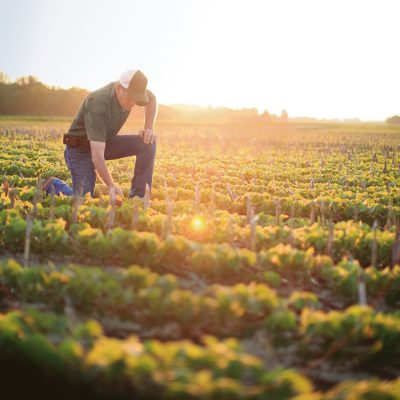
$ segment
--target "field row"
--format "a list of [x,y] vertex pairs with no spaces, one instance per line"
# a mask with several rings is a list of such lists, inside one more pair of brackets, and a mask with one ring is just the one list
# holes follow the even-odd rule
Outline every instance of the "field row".
[[[352,381],[344,382],[323,393],[315,390],[310,380],[303,374],[287,368],[266,369],[261,359],[245,352],[235,338],[220,340],[211,335],[202,336],[201,346],[188,340],[164,342],[154,339],[142,341],[135,335],[122,339],[109,338],[105,336],[100,325],[94,320],[74,324],[71,317],[64,317],[32,310],[15,311],[0,315],[0,365],[4,373],[0,378],[3,393],[12,392],[15,396],[21,388],[13,387],[18,377],[24,378],[24,389],[35,390],[35,380],[45,375],[48,383],[42,390],[41,395],[54,395],[62,391],[63,395],[85,394],[102,398],[112,393],[114,399],[137,395],[144,399],[159,398],[172,399],[178,397],[182,399],[204,398],[233,399],[291,399],[298,395],[298,399],[331,400],[377,398],[398,399],[400,384],[399,380],[390,382],[375,379],[356,382]],[[361,362],[378,357],[375,362],[381,362],[379,356],[388,351],[399,330],[399,320],[373,314],[369,308],[353,308],[341,316],[309,313],[304,317],[310,337],[325,333],[325,341],[330,344],[333,334],[343,344],[339,350],[348,358],[366,347],[363,342],[376,344],[368,347],[362,358]],[[399,354],[391,354],[391,359],[398,358]],[[26,376],[22,374],[27,370],[32,371]],[[346,327],[341,337],[337,334]]]

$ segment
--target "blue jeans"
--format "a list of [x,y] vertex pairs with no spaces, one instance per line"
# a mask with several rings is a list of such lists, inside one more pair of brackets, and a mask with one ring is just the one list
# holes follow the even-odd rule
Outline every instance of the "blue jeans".
[[[156,143],[150,144],[144,143],[142,138],[138,135],[117,135],[106,142],[104,157],[108,160],[118,159],[135,155],[136,159],[133,177],[131,181],[131,194],[143,197],[145,193],[146,182],[148,183],[151,190],[154,164],[156,152]],[[68,188],[64,188],[63,193],[67,195],[74,194],[79,194],[82,189],[82,196],[89,192],[94,198],[94,189],[96,181],[96,172],[91,157],[91,153],[90,149],[86,149],[66,146],[64,152],[64,157],[72,178],[73,192],[68,190]]]

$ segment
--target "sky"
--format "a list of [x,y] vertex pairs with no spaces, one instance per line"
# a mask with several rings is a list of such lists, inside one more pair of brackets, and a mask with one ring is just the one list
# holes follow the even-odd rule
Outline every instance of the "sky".
[[279,115],[284,108],[291,117],[308,116],[319,118],[359,118],[366,121],[383,120],[400,112],[400,57],[399,50],[400,26],[398,22],[400,0],[198,0],[65,0],[0,0],[0,70],[13,80],[21,76],[33,75],[46,84],[67,88],[74,86],[94,90],[116,79],[127,69],[141,69],[148,78],[148,88],[152,90],[161,104],[195,104],[203,106],[238,108],[254,108]]

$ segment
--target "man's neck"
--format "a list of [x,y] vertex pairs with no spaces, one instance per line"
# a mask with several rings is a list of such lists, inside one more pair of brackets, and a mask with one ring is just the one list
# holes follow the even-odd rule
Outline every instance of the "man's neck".
[[117,89],[117,83],[115,83],[114,86],[114,95],[118,103],[123,110],[127,111],[131,111],[131,109],[127,109],[121,104]]

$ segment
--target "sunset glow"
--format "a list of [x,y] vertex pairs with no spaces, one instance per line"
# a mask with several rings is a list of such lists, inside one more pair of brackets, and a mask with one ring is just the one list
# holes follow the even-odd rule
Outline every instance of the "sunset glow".
[[141,68],[149,78],[149,88],[154,91],[162,104],[191,104],[245,108],[256,107],[260,113],[266,109],[271,113],[280,114],[282,109],[288,110],[289,116],[310,116],[322,118],[360,118],[366,120],[381,120],[400,112],[400,82],[398,78],[400,59],[397,54],[397,42],[400,32],[398,21],[399,4],[395,0],[371,1],[322,1],[318,0],[248,1],[155,1],[63,1],[37,0],[29,1],[1,0],[0,27],[0,69],[12,79],[32,74],[46,83],[67,88],[76,86],[94,90],[119,77],[128,68]]

